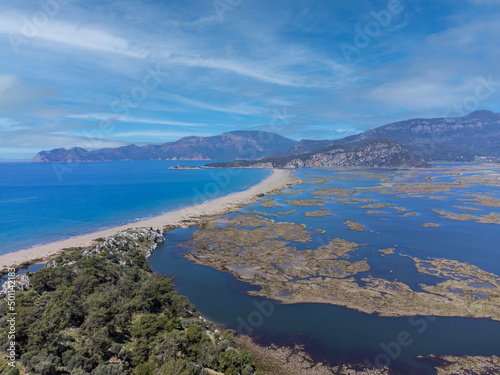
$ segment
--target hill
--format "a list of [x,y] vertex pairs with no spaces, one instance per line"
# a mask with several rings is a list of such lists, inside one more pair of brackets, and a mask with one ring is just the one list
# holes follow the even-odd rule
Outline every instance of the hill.
[[252,161],[246,161],[240,160],[227,163],[212,163],[205,165],[208,167],[239,167],[272,168],[297,168],[328,167],[332,168],[345,167],[393,168],[428,167],[429,164],[413,154],[408,150],[396,142],[385,139],[378,139],[359,146],[345,145],[334,145],[315,152],[284,157],[275,157]]

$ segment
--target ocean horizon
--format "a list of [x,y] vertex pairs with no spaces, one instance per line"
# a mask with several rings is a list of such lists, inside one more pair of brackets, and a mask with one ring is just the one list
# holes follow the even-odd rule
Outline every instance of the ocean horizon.
[[270,174],[270,170],[254,169],[223,169],[170,170],[167,168],[180,164],[190,166],[202,166],[207,161],[121,161],[115,162],[81,163],[28,163],[24,162],[0,163],[0,238],[1,244],[0,255],[38,246],[142,220],[245,190],[267,178]]

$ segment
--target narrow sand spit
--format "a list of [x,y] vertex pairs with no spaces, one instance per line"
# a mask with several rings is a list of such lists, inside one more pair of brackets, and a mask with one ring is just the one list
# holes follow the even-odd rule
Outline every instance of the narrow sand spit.
[[166,213],[162,215],[149,219],[135,222],[84,235],[63,240],[44,245],[22,250],[4,255],[0,255],[0,269],[1,269],[37,259],[46,259],[56,254],[60,251],[65,248],[90,246],[93,240],[114,235],[118,232],[131,228],[146,227],[162,228],[167,225],[182,225],[183,221],[193,217],[219,215],[236,210],[243,205],[252,203],[258,199],[257,195],[267,193],[274,190],[284,188],[294,181],[292,170],[280,170],[274,169],[272,174],[266,179],[258,184],[253,186],[247,190],[215,199],[205,203],[192,206]]

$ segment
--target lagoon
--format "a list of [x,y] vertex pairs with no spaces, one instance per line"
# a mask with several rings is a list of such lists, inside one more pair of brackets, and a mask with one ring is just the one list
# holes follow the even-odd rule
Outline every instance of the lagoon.
[[[178,291],[187,296],[207,318],[255,337],[263,344],[276,343],[286,345],[305,344],[306,350],[318,360],[334,363],[349,362],[371,363],[389,361],[392,366],[410,374],[435,374],[429,365],[415,359],[417,355],[441,354],[456,355],[498,355],[500,351],[500,322],[484,319],[445,317],[380,317],[375,314],[365,314],[339,306],[315,303],[284,305],[278,302],[246,294],[248,290],[258,290],[259,287],[244,283],[231,274],[195,264],[183,257],[185,249],[177,247],[191,238],[196,228],[174,230],[166,235],[166,243],[157,249],[149,261],[155,272],[175,276]],[[500,232],[497,224],[486,224],[473,221],[457,221],[442,217],[432,209],[437,209],[457,212],[456,205],[479,208],[483,214],[500,211],[497,207],[474,206],[464,195],[482,193],[498,198],[500,191],[496,186],[474,185],[468,188],[462,187],[421,197],[410,196],[403,194],[382,194],[364,189],[361,198],[405,208],[405,212],[387,206],[379,210],[381,214],[369,214],[361,207],[367,203],[348,204],[329,200],[324,205],[334,216],[306,217],[305,213],[319,208],[291,206],[283,202],[291,197],[286,195],[272,196],[281,207],[263,207],[258,203],[244,207],[244,211],[259,211],[272,215],[281,211],[298,210],[290,215],[271,217],[275,221],[305,223],[310,230],[321,229],[327,232],[316,234],[311,245],[295,244],[299,248],[315,247],[333,237],[366,244],[353,254],[353,261],[367,259],[372,268],[365,274],[355,276],[357,280],[367,275],[404,282],[416,291],[421,291],[419,284],[434,285],[441,281],[437,277],[418,273],[412,260],[398,255],[403,254],[425,259],[429,257],[452,259],[470,263],[496,275],[500,275],[500,258],[498,251]],[[294,190],[307,190],[291,199],[312,199],[316,190],[335,186],[347,189],[378,186],[380,182],[409,181],[405,171],[340,171],[304,170],[297,171],[297,176],[310,183],[294,187]],[[349,231],[342,223],[348,219],[364,224],[368,232]],[[429,172],[411,176],[410,181],[421,182],[437,173],[431,169]],[[314,184],[316,178],[307,176],[324,174],[333,176],[326,183]],[[383,257],[379,250],[396,246],[395,254]],[[427,222],[440,223],[440,228],[423,228],[422,224]],[[406,346],[396,344],[402,332],[407,339]],[[415,216],[400,217],[406,212],[415,212]],[[444,176],[438,182],[450,181],[451,177]]]

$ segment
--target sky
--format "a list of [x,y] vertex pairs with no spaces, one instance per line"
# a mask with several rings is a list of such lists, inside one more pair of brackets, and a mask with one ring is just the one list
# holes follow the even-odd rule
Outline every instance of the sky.
[[500,112],[500,0],[375,0],[197,0],[156,1],[110,0],[0,0],[0,160],[30,159],[40,150],[77,147],[92,149],[130,144],[165,143],[188,135],[208,136],[241,129],[273,131],[293,139],[337,139],[393,122],[413,118],[456,117],[478,109]]

